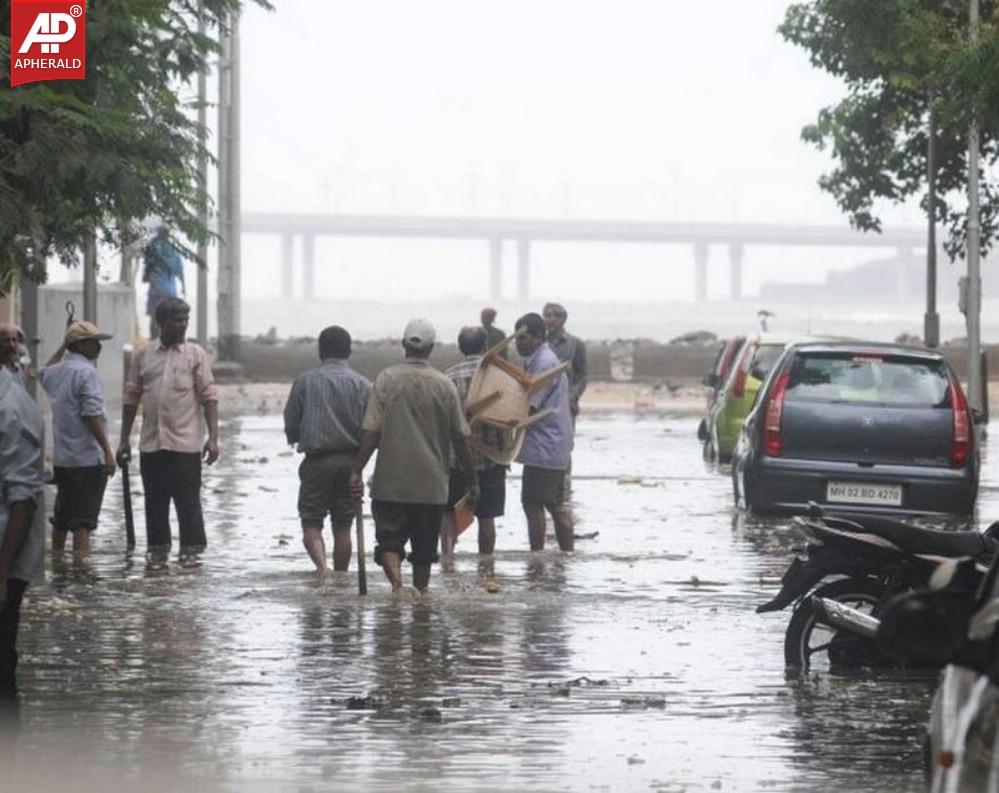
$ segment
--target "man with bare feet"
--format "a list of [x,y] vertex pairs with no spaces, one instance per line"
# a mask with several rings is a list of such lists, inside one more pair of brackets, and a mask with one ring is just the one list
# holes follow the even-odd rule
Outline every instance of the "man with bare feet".
[[402,590],[401,563],[409,542],[414,587],[422,593],[428,587],[432,564],[438,560],[438,537],[448,495],[449,473],[452,449],[466,475],[470,497],[478,499],[479,489],[468,439],[470,432],[456,389],[446,376],[427,363],[435,342],[435,329],[426,319],[414,319],[407,324],[402,338],[406,361],[383,370],[375,380],[362,425],[361,442],[351,473],[351,486],[354,497],[363,496],[362,471],[377,447],[378,453],[372,486],[372,511],[376,528],[375,562],[382,566],[394,592]]
[[370,382],[348,366],[352,342],[350,334],[340,326],[329,326],[322,331],[318,341],[320,366],[298,375],[293,384],[284,411],[285,432],[289,444],[295,444],[305,456],[299,468],[300,483],[298,509],[303,531],[303,543],[321,578],[329,575],[322,531],[326,515],[330,515],[334,540],[333,561],[334,570],[347,571],[352,552],[351,529],[355,513],[355,502],[351,494],[349,481],[352,462],[360,444],[361,424],[371,386]]
[[[531,413],[548,412],[528,428],[517,461],[523,463],[522,490],[522,503],[528,524],[531,551],[544,550],[546,527],[546,509],[554,521],[556,535],[561,551],[574,550],[574,529],[571,511],[566,501],[564,478],[569,464],[573,441],[573,432],[568,379],[565,372],[531,397]],[[559,365],[559,359],[546,342],[546,330],[543,318],[534,312],[519,318],[515,327],[515,341],[518,352],[525,361],[526,372],[539,375]]]

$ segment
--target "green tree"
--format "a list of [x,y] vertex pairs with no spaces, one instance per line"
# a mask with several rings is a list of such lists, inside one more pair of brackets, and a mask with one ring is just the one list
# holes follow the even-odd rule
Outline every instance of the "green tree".
[[155,214],[191,241],[205,239],[210,233],[198,220],[201,195],[196,162],[201,151],[191,84],[202,64],[217,50],[218,31],[223,20],[240,7],[240,0],[203,0],[207,34],[198,33],[197,8],[193,0],[89,0],[87,12],[87,79],[82,81],[53,81],[10,88],[10,0],[0,0],[0,277],[6,282],[18,270],[44,281],[44,258],[54,254],[67,263],[76,263],[81,243],[96,230],[100,239],[117,246],[129,241],[129,225]]
[[[952,260],[965,254],[966,241],[967,131],[973,117],[980,121],[982,161],[991,166],[999,156],[999,35],[996,0],[982,0],[982,23],[979,44],[969,44],[968,0],[813,0],[791,4],[778,31],[788,41],[807,50],[813,65],[844,81],[847,96],[837,104],[820,110],[816,121],[802,129],[803,140],[833,154],[834,168],[819,179],[820,187],[832,195],[857,229],[879,231],[882,226],[877,207],[885,202],[898,204],[918,197],[926,211],[928,118],[931,107],[936,124],[937,199],[936,216],[949,232],[945,247]],[[999,187],[984,168],[981,183],[982,253],[996,240],[999,209]]]

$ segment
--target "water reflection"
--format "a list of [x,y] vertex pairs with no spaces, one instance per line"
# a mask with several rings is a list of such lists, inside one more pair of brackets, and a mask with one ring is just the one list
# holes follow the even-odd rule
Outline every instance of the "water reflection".
[[[139,548],[127,556],[120,518],[120,488],[112,485],[89,567],[52,569],[49,582],[29,590],[22,632],[24,694],[12,790],[51,790],[80,779],[79,789],[135,788],[148,790],[471,789],[895,790],[919,786],[918,733],[925,718],[929,683],[902,678],[785,682],[782,647],[787,614],[755,615],[752,608],[771,597],[790,555],[785,523],[733,514],[729,481],[702,473],[692,420],[618,417],[583,419],[585,435],[574,456],[574,495],[588,531],[600,532],[571,555],[527,552],[522,514],[513,509],[499,522],[496,554],[480,560],[471,542],[460,546],[450,571],[435,572],[429,596],[393,598],[380,575],[369,575],[370,593],[360,598],[353,571],[318,586],[298,541],[296,458],[287,455],[279,417],[249,417],[223,424],[226,459],[205,476],[204,500],[210,545],[199,566],[185,567],[171,557],[160,570],[146,570],[140,509]],[[519,485],[513,476],[507,503],[518,504]],[[992,509],[994,492],[985,490],[983,513]],[[10,757],[12,742],[3,737],[0,758]]]

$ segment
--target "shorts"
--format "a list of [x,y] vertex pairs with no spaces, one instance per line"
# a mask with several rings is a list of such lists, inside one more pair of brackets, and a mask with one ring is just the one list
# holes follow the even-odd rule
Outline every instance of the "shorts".
[[561,469],[548,469],[525,465],[523,468],[521,501],[524,506],[543,506],[552,508],[563,505],[565,499],[565,491],[564,487],[565,471]]
[[437,546],[440,528],[445,509],[444,504],[415,504],[372,500],[372,513],[375,524],[376,547],[374,557],[376,563],[381,564],[382,555],[386,550],[405,557],[405,542],[410,541],[411,549],[408,559],[413,564],[431,564],[439,560]]
[[356,500],[351,496],[349,482],[354,455],[351,451],[307,454],[299,467],[300,486],[297,506],[302,528],[322,528],[326,517],[330,515],[334,530],[349,529],[355,514]]
[[97,527],[108,477],[102,464],[94,466],[66,467],[55,466],[53,480],[57,487],[57,493],[51,522],[56,531],[73,532],[80,529],[94,531]]
[[[476,518],[494,518],[504,515],[505,498],[506,466],[497,464],[477,471],[477,475],[480,492],[480,497],[476,504],[475,513]],[[447,509],[452,509],[467,491],[466,478],[464,470],[452,470],[450,475],[449,490]]]

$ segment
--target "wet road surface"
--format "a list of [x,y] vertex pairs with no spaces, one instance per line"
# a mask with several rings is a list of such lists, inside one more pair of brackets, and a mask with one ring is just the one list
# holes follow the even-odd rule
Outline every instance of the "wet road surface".
[[[118,477],[110,484],[90,566],[50,572],[47,582],[30,590],[22,622],[21,725],[16,744],[0,742],[0,763],[11,764],[10,790],[107,790],[111,784],[142,790],[309,791],[328,789],[766,791],[905,791],[921,789],[920,744],[934,680],[893,674],[785,679],[781,644],[789,612],[757,616],[753,607],[772,596],[789,557],[786,521],[749,519],[733,510],[728,477],[704,470],[691,418],[626,416],[583,418],[574,457],[577,533],[598,535],[578,541],[576,554],[529,554],[519,500],[519,465],[511,478],[492,568],[480,566],[472,530],[462,536],[452,569],[435,569],[430,596],[394,598],[368,556],[369,596],[359,598],[353,570],[320,587],[301,546],[295,508],[298,459],[287,451],[277,416],[252,416],[224,423],[222,464],[206,472],[204,496],[210,548],[199,566],[146,569],[140,496],[134,492],[139,552],[126,558]],[[999,517],[996,466],[985,465],[979,522]],[[367,517],[367,547],[374,547],[373,524]]]

